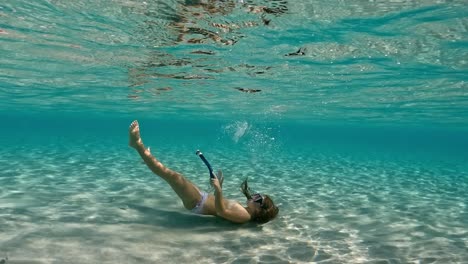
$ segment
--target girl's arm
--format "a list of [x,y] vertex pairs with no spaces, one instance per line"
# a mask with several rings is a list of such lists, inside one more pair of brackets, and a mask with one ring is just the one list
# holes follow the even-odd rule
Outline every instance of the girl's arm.
[[221,187],[217,178],[212,178],[212,182],[215,189],[215,206],[217,215],[230,221],[236,223],[245,223],[250,221],[250,215],[246,209],[239,205],[232,208],[226,208],[223,196]]

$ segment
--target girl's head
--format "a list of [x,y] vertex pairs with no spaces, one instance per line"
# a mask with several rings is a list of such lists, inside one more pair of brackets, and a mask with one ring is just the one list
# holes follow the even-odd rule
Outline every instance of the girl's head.
[[251,190],[248,186],[247,179],[241,184],[241,190],[248,200],[247,206],[251,215],[251,221],[261,224],[266,223],[274,219],[277,215],[279,211],[279,208],[275,206],[272,199],[267,195],[262,194],[258,193],[251,194]]

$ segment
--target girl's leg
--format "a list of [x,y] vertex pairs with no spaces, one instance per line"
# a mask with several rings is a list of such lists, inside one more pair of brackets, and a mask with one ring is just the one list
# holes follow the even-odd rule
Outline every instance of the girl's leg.
[[139,154],[143,159],[148,168],[167,182],[181,199],[186,209],[190,210],[194,208],[198,202],[202,199],[199,189],[192,183],[179,173],[165,167],[162,163],[152,156],[149,149],[145,148],[141,138],[138,121],[134,120],[131,124],[129,130],[129,145],[137,150]]

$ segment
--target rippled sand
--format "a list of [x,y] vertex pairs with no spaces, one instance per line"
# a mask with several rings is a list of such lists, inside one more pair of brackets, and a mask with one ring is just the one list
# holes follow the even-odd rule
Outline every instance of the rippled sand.
[[[0,149],[0,260],[8,258],[7,263],[311,263],[464,263],[468,258],[468,235],[466,190],[468,189],[466,167],[383,159],[379,157],[355,158],[351,156],[327,155],[310,152],[249,154],[221,149],[207,154],[219,167],[221,163],[227,178],[224,188],[227,197],[243,200],[238,186],[243,178],[250,175],[252,188],[271,194],[280,207],[280,215],[276,220],[263,226],[237,226],[216,218],[193,215],[186,211],[167,185],[148,171],[133,151],[124,144],[119,145],[98,141],[92,143],[78,142],[68,145],[59,142],[19,147],[10,146]],[[161,150],[154,148],[156,155],[166,153],[161,158],[167,165],[182,172],[203,188],[208,189],[208,176],[206,170],[196,156],[183,146],[167,147]]]

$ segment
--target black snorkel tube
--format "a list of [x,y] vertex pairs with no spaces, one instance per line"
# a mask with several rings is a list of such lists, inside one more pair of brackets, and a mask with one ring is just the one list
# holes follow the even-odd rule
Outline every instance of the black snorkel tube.
[[214,175],[213,170],[210,164],[204,156],[202,152],[199,150],[197,150],[196,153],[196,155],[198,155],[207,167],[209,171],[210,177],[211,178],[216,178],[215,173]]

